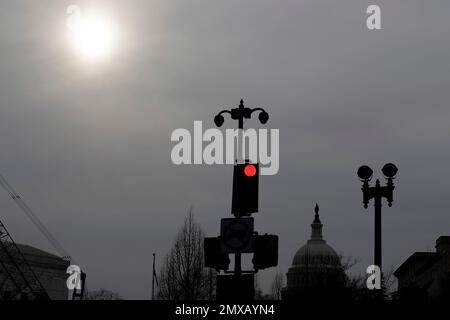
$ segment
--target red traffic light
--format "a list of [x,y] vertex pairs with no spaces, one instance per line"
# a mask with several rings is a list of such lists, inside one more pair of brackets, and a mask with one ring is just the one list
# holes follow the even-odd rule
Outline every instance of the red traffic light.
[[257,171],[256,167],[252,164],[249,164],[245,166],[244,170],[244,174],[248,177],[252,177],[256,175]]
[[236,163],[233,169],[233,182],[232,205],[231,213],[237,217],[248,216],[255,212],[258,212],[258,197],[259,163],[250,163],[247,159],[244,163]]

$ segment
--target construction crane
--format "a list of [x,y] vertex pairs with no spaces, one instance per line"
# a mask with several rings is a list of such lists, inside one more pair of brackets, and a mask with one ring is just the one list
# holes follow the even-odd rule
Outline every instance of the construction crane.
[[11,300],[21,299],[50,300],[50,298],[42,285],[9,233],[3,223],[0,220],[0,272],[1,280],[0,287],[0,292],[5,292],[7,296],[0,297],[0,299]]
[[[2,280],[5,286],[8,282],[12,283],[15,290],[16,295],[12,294],[12,298],[17,298],[17,293],[24,294],[30,293],[34,299],[50,299],[44,288],[22,254],[2,222],[0,220],[0,293],[2,288]],[[39,219],[29,206],[25,202],[22,198],[13,188],[4,177],[0,173],[0,184],[10,196],[18,206],[27,216],[46,238],[64,260],[68,261],[72,260],[72,263],[75,263],[67,252]],[[72,295],[72,300],[82,300],[84,296],[86,274],[81,271],[81,290],[74,289]],[[3,270],[3,277],[1,272]]]

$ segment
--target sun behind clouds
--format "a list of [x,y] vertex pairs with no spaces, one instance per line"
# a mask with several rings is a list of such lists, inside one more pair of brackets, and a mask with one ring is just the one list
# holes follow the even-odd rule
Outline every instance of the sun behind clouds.
[[70,15],[67,20],[68,34],[70,43],[74,49],[80,56],[89,61],[101,62],[106,60],[117,48],[117,28],[111,17],[99,11],[93,11],[83,12],[79,7],[74,7],[72,11],[67,10]]

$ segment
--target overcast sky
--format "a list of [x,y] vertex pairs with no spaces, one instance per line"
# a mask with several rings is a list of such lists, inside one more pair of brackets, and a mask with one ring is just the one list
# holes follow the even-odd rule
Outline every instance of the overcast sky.
[[[276,176],[263,176],[260,180],[260,212],[255,215],[255,230],[280,235],[279,266],[260,273],[261,286],[267,291],[275,271],[286,273],[296,251],[309,238],[314,206],[318,201],[326,240],[339,252],[362,259],[353,272],[362,272],[373,259],[373,206],[365,211],[356,171],[360,165],[368,163],[381,178],[380,168],[387,162],[394,162],[399,168],[392,208],[383,207],[383,263],[386,268],[397,267],[413,252],[433,250],[438,235],[449,235],[450,145],[450,81],[449,2],[444,0],[420,1],[351,1],[347,0],[269,1],[256,0],[236,1],[137,1],[50,1],[17,0],[0,2],[0,171],[17,190],[88,275],[88,288],[94,289],[102,287],[117,291],[126,298],[146,299],[150,297],[152,252],[156,252],[158,265],[169,249],[191,204],[197,220],[209,236],[219,235],[219,219],[230,216],[232,166],[176,166],[171,163],[171,132],[178,127],[193,130],[193,120],[202,120],[204,128],[213,127],[213,117],[221,109],[237,105],[242,97],[248,106],[264,106],[271,116],[266,127],[280,129],[280,170]],[[98,64],[87,63],[74,53],[66,42],[66,7],[73,3],[87,9],[93,3],[109,12],[117,22],[120,33],[119,45],[107,62]],[[54,252],[44,238],[4,192],[0,192],[0,217],[16,241]],[[369,4],[381,5],[382,30],[370,31],[366,28],[366,9]],[[245,126],[259,127],[257,119],[251,119]],[[236,127],[228,117],[224,127]]]

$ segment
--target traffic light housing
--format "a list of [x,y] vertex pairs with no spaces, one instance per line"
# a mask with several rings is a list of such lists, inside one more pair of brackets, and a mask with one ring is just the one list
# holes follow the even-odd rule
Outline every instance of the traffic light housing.
[[258,211],[258,196],[259,174],[259,164],[253,164],[246,160],[246,162],[241,164],[234,164],[233,184],[232,205],[232,214],[238,217],[243,216],[249,216],[253,213]]
[[278,236],[265,234],[266,235],[258,235],[254,236],[254,255],[252,260],[255,270],[266,269],[266,268],[273,267],[278,265]]
[[222,253],[221,246],[221,241],[220,237],[214,237],[210,238],[204,237],[204,249],[205,263],[205,267],[213,268],[217,271],[224,270],[228,270],[230,262],[228,253]]

